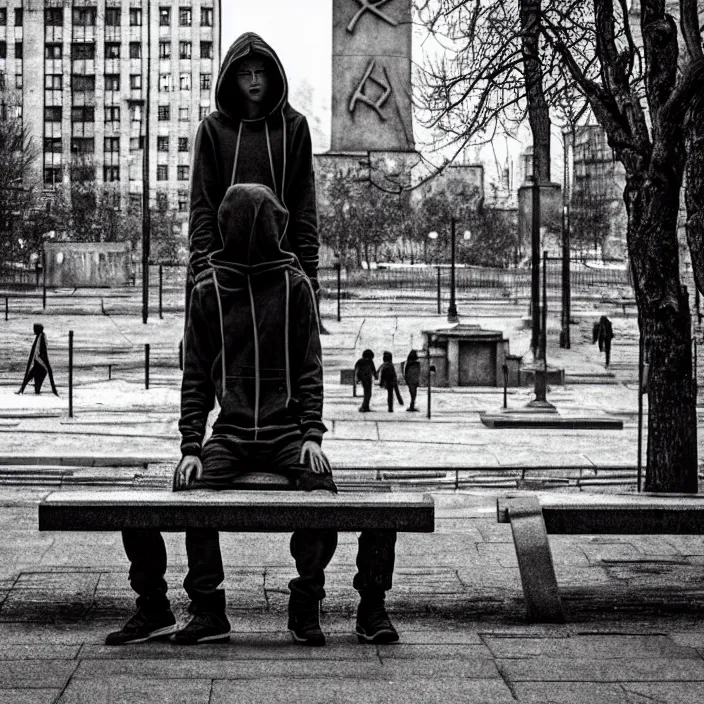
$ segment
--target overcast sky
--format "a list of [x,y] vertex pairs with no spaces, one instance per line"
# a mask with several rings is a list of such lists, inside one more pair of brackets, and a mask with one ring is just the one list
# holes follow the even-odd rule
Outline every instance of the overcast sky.
[[[330,134],[330,118],[332,47],[332,0],[250,0],[246,2],[223,0],[222,5],[222,49],[223,55],[237,36],[247,31],[254,31],[267,41],[277,53],[285,68],[289,82],[293,106],[308,113],[312,107],[313,117],[318,119],[325,134]],[[306,83],[313,89],[312,106],[302,105],[301,100],[296,98]],[[328,145],[315,145],[326,149]]]

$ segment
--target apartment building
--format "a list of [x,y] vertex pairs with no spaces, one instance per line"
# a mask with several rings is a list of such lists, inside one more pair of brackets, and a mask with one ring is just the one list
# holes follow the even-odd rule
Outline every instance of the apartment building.
[[[141,205],[144,149],[148,148],[150,193],[154,202],[165,202],[171,207],[187,213],[192,144],[199,121],[214,109],[214,91],[220,59],[220,0],[98,0],[0,0],[0,71],[9,108],[19,115],[41,149],[35,176],[49,193],[72,179],[92,179],[114,190],[114,203],[122,208]],[[149,129],[146,135],[145,109],[149,100]]]

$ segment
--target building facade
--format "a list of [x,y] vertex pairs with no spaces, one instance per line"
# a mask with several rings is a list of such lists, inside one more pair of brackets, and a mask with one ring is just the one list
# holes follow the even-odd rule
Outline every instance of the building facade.
[[[76,178],[91,179],[113,193],[115,207],[141,207],[144,148],[149,150],[149,179],[151,200],[187,214],[189,201],[190,164],[196,128],[203,117],[215,109],[214,93],[220,59],[220,0],[82,0],[0,0],[0,67],[9,109],[20,117],[40,150],[34,177],[42,183],[47,195]],[[149,133],[144,115],[149,100]]]

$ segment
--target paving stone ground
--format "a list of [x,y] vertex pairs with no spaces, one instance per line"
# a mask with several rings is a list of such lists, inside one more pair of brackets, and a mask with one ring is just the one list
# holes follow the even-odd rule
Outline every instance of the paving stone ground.
[[[163,461],[148,468],[38,468],[30,486],[21,486],[11,467],[0,467],[0,704],[4,702],[246,702],[442,702],[567,704],[704,702],[704,536],[555,536],[550,539],[559,583],[569,618],[566,625],[528,625],[510,527],[496,523],[495,502],[500,490],[429,486],[437,505],[436,533],[399,536],[394,588],[388,596],[388,608],[402,635],[399,645],[361,646],[353,635],[356,595],[351,585],[355,568],[356,536],[344,533],[329,569],[323,619],[329,645],[319,650],[295,647],[286,631],[287,584],[294,571],[285,535],[222,535],[232,639],[229,645],[181,648],[165,643],[107,649],[103,637],[129,617],[134,604],[119,534],[39,533],[36,525],[37,503],[52,489],[70,490],[79,484],[164,486],[178,453],[178,373],[172,359],[180,331],[180,315],[174,312],[143,326],[137,316],[118,315],[108,300],[106,314],[90,315],[76,309],[45,316],[27,311],[0,322],[0,345],[5,353],[0,370],[0,435],[5,453],[44,454],[114,453],[160,455]],[[422,327],[444,324],[429,305],[405,306],[403,315],[390,314],[390,303],[347,308],[342,323],[326,319],[331,335],[325,336],[327,450],[334,464],[374,468],[404,465],[469,467],[488,474],[509,466],[526,468],[529,476],[547,476],[549,466],[636,466],[637,340],[633,319],[612,317],[615,329],[613,377],[590,340],[592,318],[608,311],[588,310],[573,328],[573,349],[556,350],[557,320],[551,320],[549,358],[581,382],[551,389],[550,396],[562,412],[609,414],[625,419],[624,431],[494,431],[479,424],[478,411],[501,405],[501,390],[484,388],[437,390],[432,415],[384,412],[381,396],[374,397],[375,412],[361,417],[349,388],[339,386],[339,370],[350,366],[363,347],[392,350],[399,361],[419,340]],[[13,395],[17,371],[4,361],[28,353],[33,322],[45,323],[62,398]],[[504,330],[511,340],[511,352],[525,353],[528,338],[517,313],[482,303],[464,321]],[[167,534],[170,595],[178,619],[185,620],[187,599],[180,585],[187,569],[183,534]],[[71,328],[88,361],[77,375],[74,419],[66,417],[65,338]],[[109,382],[95,348],[120,347],[133,366],[116,367]],[[139,359],[145,341],[159,351],[151,388],[145,391]],[[509,405],[522,406],[532,397],[529,389],[510,389]]]

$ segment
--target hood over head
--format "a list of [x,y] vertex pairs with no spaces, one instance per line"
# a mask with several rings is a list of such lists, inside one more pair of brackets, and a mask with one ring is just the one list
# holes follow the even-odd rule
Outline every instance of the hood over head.
[[[295,259],[294,255],[281,249],[281,242],[285,234],[288,222],[289,214],[269,187],[259,184],[236,184],[228,188],[218,211],[218,223],[224,247],[211,255],[211,263],[215,269],[221,264],[237,270],[256,268],[261,269],[263,265],[290,265]],[[271,266],[263,267],[268,270]]]
[[417,351],[413,349],[409,353],[408,357],[408,361],[417,361],[418,359],[418,355]]
[[270,70],[269,96],[263,116],[257,119],[264,120],[275,112],[280,111],[286,104],[288,100],[288,85],[286,75],[282,65],[275,51],[258,35],[250,31],[239,36],[230,47],[222,62],[217,80],[215,93],[217,109],[233,120],[239,121],[243,119],[241,104],[242,99],[239,94],[236,82],[237,65],[246,58],[260,57],[264,59]]
[[362,357],[366,359],[372,359],[374,358],[374,354],[372,350],[370,349],[365,349],[362,354]]
[[392,353],[386,350],[383,354],[383,361],[386,362],[391,362],[392,360]]

